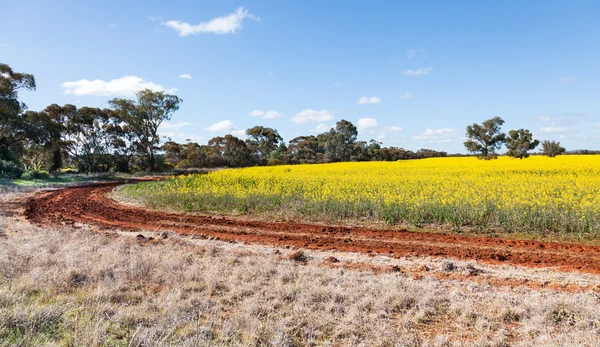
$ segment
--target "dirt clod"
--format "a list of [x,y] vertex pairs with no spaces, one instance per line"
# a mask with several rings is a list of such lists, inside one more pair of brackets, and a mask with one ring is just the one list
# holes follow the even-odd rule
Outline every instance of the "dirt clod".
[[446,262],[442,264],[441,269],[443,271],[447,272],[451,272],[455,270],[456,268],[455,264],[451,262]]
[[309,259],[308,258],[302,250],[297,250],[288,254],[287,258],[294,261],[306,263]]
[[339,259],[336,258],[332,256],[329,256],[324,259],[325,262],[334,263],[338,263],[340,262]]

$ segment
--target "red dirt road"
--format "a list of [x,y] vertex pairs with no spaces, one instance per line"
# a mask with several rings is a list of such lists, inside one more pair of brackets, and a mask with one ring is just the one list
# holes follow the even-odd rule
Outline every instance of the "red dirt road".
[[38,194],[27,201],[25,209],[26,218],[38,224],[51,223],[56,224],[78,222],[114,229],[160,231],[168,230],[181,234],[215,238],[223,241],[297,247],[310,249],[333,250],[378,254],[396,257],[415,256],[447,257],[465,260],[469,259],[492,264],[509,264],[530,267],[551,267],[556,270],[600,274],[600,247],[582,245],[441,234],[411,232],[404,230],[387,230],[339,226],[325,226],[312,224],[251,221],[236,218],[186,215],[160,212],[122,205],[105,196],[119,183],[111,183],[63,189],[51,192]]

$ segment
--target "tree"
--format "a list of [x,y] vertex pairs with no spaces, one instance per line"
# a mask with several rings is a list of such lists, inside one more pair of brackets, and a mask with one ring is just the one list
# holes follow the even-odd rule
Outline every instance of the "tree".
[[22,117],[23,112],[28,109],[26,105],[18,100],[18,92],[24,90],[35,90],[36,84],[34,76],[30,74],[14,72],[9,65],[0,63],[0,159],[15,160],[19,153],[23,151],[22,143],[27,137],[26,121]]
[[288,157],[289,155],[291,163],[316,163],[323,156],[324,150],[323,146],[321,146],[319,141],[317,137],[312,135],[307,136],[300,136],[293,139],[289,141],[289,145],[287,151]]
[[213,156],[212,161],[220,167],[219,163],[232,167],[240,167],[249,166],[253,164],[251,153],[244,141],[230,134],[223,137],[219,136],[208,141],[208,146],[210,150],[210,154]]
[[560,145],[560,142],[546,140],[542,142],[542,153],[547,156],[550,157],[555,157],[566,152],[566,149]]
[[354,145],[356,141],[358,133],[357,128],[350,121],[342,120],[336,123],[336,127],[331,129],[327,134],[327,141],[325,147],[326,154],[331,162],[346,161],[350,161],[353,153]]
[[478,158],[487,160],[496,158],[495,150],[500,149],[503,143],[505,142],[506,134],[500,132],[500,129],[504,122],[499,116],[482,122],[482,125],[476,124],[472,124],[466,128],[466,136],[468,139],[464,144],[467,150],[472,153],[479,153]]
[[529,130],[523,129],[513,130],[509,131],[508,138],[506,144],[508,150],[507,155],[512,157],[521,159],[529,157],[528,151],[535,149],[539,145],[539,141],[533,139],[533,136]]
[[104,171],[99,166],[101,157],[110,153],[111,145],[111,138],[106,132],[109,121],[110,110],[103,110],[98,108],[84,107],[78,109],[72,105],[66,105],[62,107],[64,116],[66,129],[64,139],[66,146],[68,152],[77,165],[79,170],[87,172]]
[[276,150],[279,143],[283,140],[276,129],[260,126],[255,126],[246,130],[246,134],[249,138],[246,142],[250,150],[256,157],[257,161],[264,164],[272,152]]
[[158,129],[163,122],[171,119],[173,113],[178,110],[182,100],[175,95],[166,94],[162,91],[154,91],[146,89],[136,93],[137,101],[116,98],[108,102],[118,112],[120,117],[123,121],[131,130],[136,137],[137,147],[142,154],[146,156],[149,168],[152,171],[156,170],[156,153],[159,149],[160,137],[158,133]]

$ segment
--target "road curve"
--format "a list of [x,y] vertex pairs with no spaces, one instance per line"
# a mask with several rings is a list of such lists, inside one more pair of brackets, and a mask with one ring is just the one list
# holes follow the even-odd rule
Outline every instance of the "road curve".
[[168,230],[184,235],[216,238],[223,241],[251,243],[280,246],[291,246],[310,249],[331,250],[377,254],[395,257],[412,256],[446,257],[495,264],[507,264],[531,267],[551,267],[556,270],[600,274],[600,247],[583,245],[442,234],[340,226],[326,226],[314,224],[254,221],[218,216],[203,216],[168,213],[123,205],[107,197],[114,187],[123,183],[106,183],[79,187],[68,188],[37,194],[26,202],[25,214],[28,219],[37,224],[58,224],[78,222],[111,229],[161,231]]

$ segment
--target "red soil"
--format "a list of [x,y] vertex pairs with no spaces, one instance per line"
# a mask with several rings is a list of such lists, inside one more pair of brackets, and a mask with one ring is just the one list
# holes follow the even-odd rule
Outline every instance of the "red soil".
[[50,223],[57,224],[79,222],[111,229],[161,231],[168,230],[184,235],[192,235],[232,242],[241,242],[312,249],[344,251],[386,255],[394,257],[417,256],[447,257],[465,260],[469,259],[492,264],[507,264],[531,267],[551,267],[556,270],[600,274],[600,247],[584,245],[442,234],[436,233],[411,232],[406,230],[385,230],[356,227],[242,220],[238,218],[203,216],[167,213],[122,205],[105,196],[119,183],[111,183],[63,189],[51,192],[38,194],[27,201],[25,209],[26,217],[37,224]]

